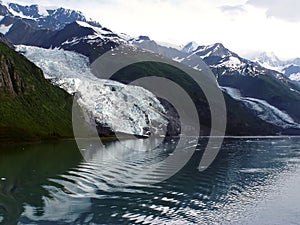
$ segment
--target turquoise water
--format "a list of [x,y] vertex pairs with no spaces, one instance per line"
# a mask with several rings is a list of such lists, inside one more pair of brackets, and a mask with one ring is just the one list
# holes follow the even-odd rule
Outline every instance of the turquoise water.
[[[118,183],[112,182],[114,176],[119,176],[123,171],[117,167],[108,159],[100,164],[95,161],[85,162],[74,141],[68,141],[30,146],[1,147],[0,160],[0,222],[6,224],[132,224],[136,223],[151,224],[298,224],[300,219],[300,138],[232,138],[225,140],[222,148],[216,159],[210,167],[203,172],[199,172],[197,168],[202,155],[206,140],[201,140],[197,150],[187,165],[177,174],[165,182],[147,187],[134,187],[118,186]],[[145,140],[128,140],[124,141],[108,143],[107,148],[116,156],[124,160],[133,168],[162,159],[171,153],[176,142],[169,142],[152,151],[147,150],[143,151]],[[131,146],[139,151],[119,153],[125,146]],[[195,140],[187,142],[187,147],[197,144]]]

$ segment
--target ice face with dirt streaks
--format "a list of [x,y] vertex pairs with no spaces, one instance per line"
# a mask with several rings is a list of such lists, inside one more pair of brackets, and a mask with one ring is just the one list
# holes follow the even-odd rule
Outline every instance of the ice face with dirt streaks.
[[115,131],[129,134],[140,135],[144,135],[144,128],[151,128],[152,133],[158,134],[162,134],[168,123],[165,110],[155,95],[141,87],[129,85],[125,85],[118,82],[96,78],[91,72],[89,64],[88,58],[80,54],[59,49],[45,49],[36,47],[24,46],[21,45],[16,48],[25,54],[25,56],[43,70],[45,77],[71,94],[78,93],[80,97],[78,100],[79,105],[83,107],[84,110],[87,114],[92,116],[91,120],[95,120],[96,122],[109,127]]

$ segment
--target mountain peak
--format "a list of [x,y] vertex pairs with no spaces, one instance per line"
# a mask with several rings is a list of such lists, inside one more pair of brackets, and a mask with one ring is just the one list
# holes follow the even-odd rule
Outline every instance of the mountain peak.
[[151,40],[148,36],[142,35],[141,35],[137,37],[131,37],[127,35],[127,38],[125,35],[125,41],[126,39],[130,42],[135,43],[142,43],[146,41],[147,43],[147,41],[151,41]]
[[291,63],[296,65],[299,66],[300,66],[300,58],[296,58],[292,60],[291,59]]
[[185,53],[190,53],[196,50],[198,47],[199,46],[196,42],[192,41],[188,43],[182,48],[182,51],[187,52]]
[[221,43],[216,43],[212,45],[215,47],[213,48],[225,48],[223,44]]
[[138,37],[138,40],[144,41],[148,41],[151,39],[147,36],[141,35]]
[[263,58],[267,58],[273,61],[280,61],[278,57],[276,56],[274,52],[264,52],[260,53],[258,57]]
[[262,52],[256,57],[252,60],[267,68],[273,69],[276,68],[280,67],[284,65],[284,62],[279,59],[275,54],[274,52]]
[[[100,24],[91,20],[86,18],[82,12],[70,9],[59,7],[47,7],[40,5],[36,4],[30,5],[22,5],[15,3],[8,3],[4,1],[0,1],[0,15],[5,17],[6,16],[14,17],[14,19],[26,19],[26,22],[33,26],[37,26],[41,28],[53,30],[59,30],[63,28],[67,24],[77,21],[83,21],[93,25],[94,26],[100,26]],[[14,23],[11,19],[9,23]],[[5,24],[6,26],[11,24]]]
[[196,54],[202,58],[210,57],[211,56],[215,56],[223,58],[225,57],[234,56],[232,55],[237,56],[236,54],[230,51],[226,48],[224,46],[222,43],[216,43],[211,45],[205,46],[200,46],[194,51],[195,53]]

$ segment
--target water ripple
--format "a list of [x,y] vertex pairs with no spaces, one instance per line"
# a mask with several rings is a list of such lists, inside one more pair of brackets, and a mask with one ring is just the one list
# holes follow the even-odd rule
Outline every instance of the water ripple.
[[[4,220],[7,215],[3,212],[19,211],[18,220],[22,224],[42,224],[46,223],[61,224],[100,224],[104,223],[113,224],[126,224],[130,223],[145,224],[271,224],[267,221],[283,223],[292,223],[299,220],[300,207],[296,206],[291,195],[299,195],[297,191],[300,187],[300,139],[294,138],[270,139],[250,138],[231,138],[225,140],[221,151],[212,165],[203,172],[198,172],[197,167],[202,155],[206,139],[199,143],[189,140],[186,147],[198,145],[198,149],[188,164],[177,174],[165,182],[147,187],[131,187],[127,185],[120,185],[120,182],[137,175],[145,166],[163,159],[172,152],[172,142],[152,151],[142,150],[133,152],[128,155],[124,154],[118,155],[123,145],[117,143],[111,144],[113,157],[104,158],[96,155],[89,161],[80,161],[67,169],[53,174],[46,174],[43,164],[39,164],[30,170],[21,171],[27,175],[27,179],[16,181],[11,177],[18,177],[16,173],[0,174],[8,179],[0,181],[0,202],[4,211],[0,209],[0,219]],[[65,162],[71,155],[61,156],[61,163],[53,164],[52,170]],[[280,215],[270,219],[270,212]],[[28,176],[34,177],[37,183],[28,180]],[[273,206],[280,201],[280,208]],[[137,146],[143,146],[140,141]],[[33,192],[33,184],[36,189]],[[131,144],[127,141],[126,146]],[[258,214],[259,220],[255,219]]]

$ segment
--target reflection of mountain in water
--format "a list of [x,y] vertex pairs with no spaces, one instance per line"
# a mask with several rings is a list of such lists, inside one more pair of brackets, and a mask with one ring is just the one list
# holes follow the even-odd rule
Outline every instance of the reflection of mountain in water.
[[[65,142],[35,146],[15,147],[2,151],[0,159],[0,209],[0,218],[10,225],[19,221],[23,224],[50,223],[59,224],[110,223],[114,224],[139,222],[174,223],[221,223],[225,221],[239,221],[242,217],[247,223],[247,219],[251,218],[250,212],[262,210],[257,206],[264,207],[262,202],[280,191],[280,187],[285,187],[287,179],[293,187],[298,186],[292,182],[299,169],[299,156],[300,139],[272,139],[243,138],[245,139],[226,139],[222,149],[214,163],[205,172],[198,172],[197,167],[207,140],[200,140],[198,149],[188,164],[177,174],[165,182],[153,186],[140,188],[116,186],[115,179],[127,169],[138,169],[144,164],[150,165],[154,159],[161,160],[171,154],[175,143],[170,142],[160,146],[157,150],[149,150],[145,140],[130,140],[122,142],[113,142],[106,145],[106,154],[91,155],[90,161],[84,162],[74,142]],[[286,209],[295,207],[288,202],[282,202]],[[125,169],[120,167],[115,160],[127,164]],[[196,142],[186,142],[186,147],[194,146]],[[281,209],[280,216],[288,212]],[[291,219],[295,215],[289,214]],[[264,222],[264,216],[261,221]]]
[[36,209],[32,214],[40,215],[40,216],[44,214],[44,207],[46,203],[45,199],[52,198],[48,190],[48,186],[54,188],[56,184],[47,179],[64,173],[77,165],[82,158],[75,143],[70,141],[71,142],[63,142],[44,144],[32,146],[25,146],[1,147],[0,166],[0,175],[1,179],[0,184],[0,216],[3,215],[7,224],[14,224],[25,209],[28,204]]

